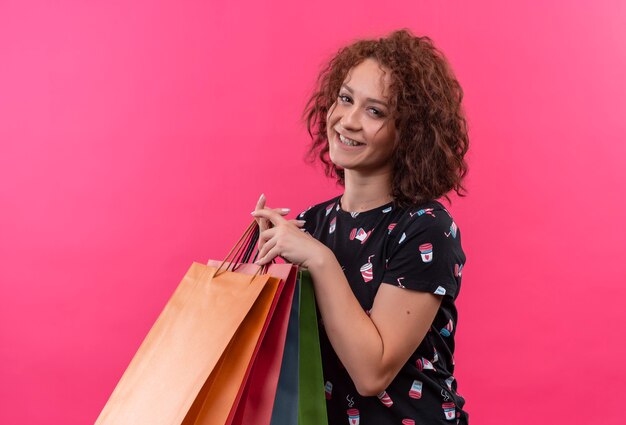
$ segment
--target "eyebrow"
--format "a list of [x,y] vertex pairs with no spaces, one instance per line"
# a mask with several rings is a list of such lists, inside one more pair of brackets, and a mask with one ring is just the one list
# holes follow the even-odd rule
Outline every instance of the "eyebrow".
[[[380,100],[372,98],[366,98],[366,100],[373,103],[377,103],[382,105],[386,107],[388,107],[388,104]],[[346,84],[343,84],[342,87],[346,89],[346,90],[350,92],[350,94],[354,94],[353,90]]]

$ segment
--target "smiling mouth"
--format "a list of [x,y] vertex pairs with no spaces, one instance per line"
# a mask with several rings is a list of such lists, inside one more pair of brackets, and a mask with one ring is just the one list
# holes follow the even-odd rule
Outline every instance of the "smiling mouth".
[[345,137],[342,135],[338,133],[341,143],[348,146],[357,146],[364,145],[364,143],[361,143]]

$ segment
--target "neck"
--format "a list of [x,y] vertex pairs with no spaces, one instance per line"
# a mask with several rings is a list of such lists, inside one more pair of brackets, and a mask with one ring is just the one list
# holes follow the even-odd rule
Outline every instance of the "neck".
[[342,210],[353,212],[358,212],[370,210],[386,204],[393,200],[391,193],[391,172],[383,172],[379,174],[366,176],[360,175],[349,170],[345,170],[345,190],[341,200]]

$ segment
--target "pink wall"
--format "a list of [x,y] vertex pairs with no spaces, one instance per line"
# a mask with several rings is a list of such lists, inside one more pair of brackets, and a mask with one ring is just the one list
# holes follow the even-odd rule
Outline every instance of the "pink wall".
[[235,3],[192,1],[33,1],[0,1],[0,424],[92,424],[151,324],[192,261],[222,257],[249,220],[257,196],[264,191],[273,205],[299,210],[338,192],[319,170],[302,164],[308,139],[298,118],[321,62],[339,46],[357,37],[381,35],[401,26],[432,37],[450,59],[465,90],[471,130],[469,197],[456,201],[451,208],[463,232],[468,261],[459,306],[458,378],[473,424],[623,424],[622,401],[626,379],[624,331],[626,283],[622,269],[624,252],[626,123],[623,119],[626,94],[626,7],[624,2],[450,2],[414,1],[303,2],[285,1]]

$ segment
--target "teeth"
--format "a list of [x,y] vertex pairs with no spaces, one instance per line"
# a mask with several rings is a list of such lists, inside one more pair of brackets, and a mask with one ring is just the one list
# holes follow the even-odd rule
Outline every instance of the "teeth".
[[347,145],[350,146],[354,146],[361,145],[361,143],[355,141],[347,138],[340,134],[339,133],[339,137],[342,143]]

